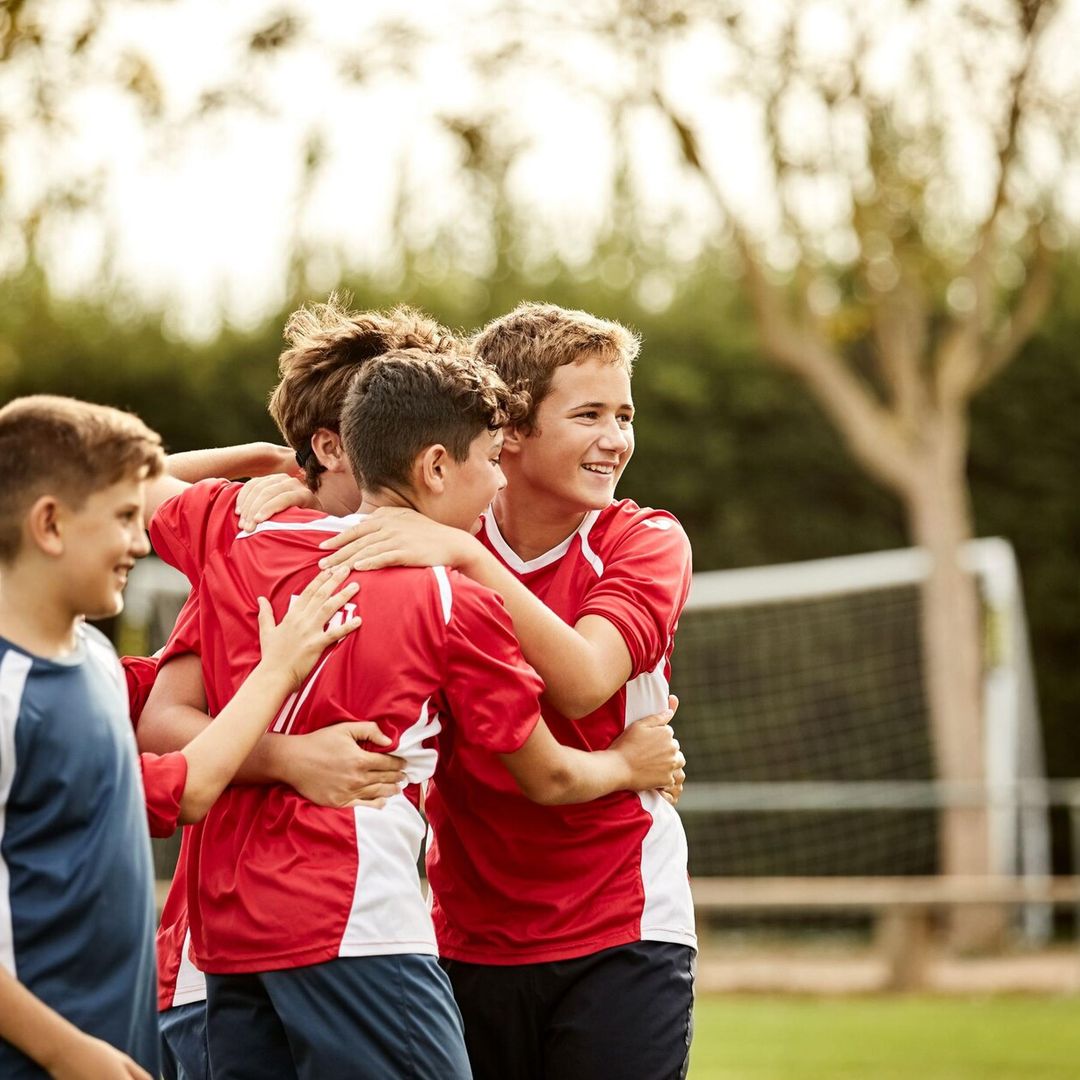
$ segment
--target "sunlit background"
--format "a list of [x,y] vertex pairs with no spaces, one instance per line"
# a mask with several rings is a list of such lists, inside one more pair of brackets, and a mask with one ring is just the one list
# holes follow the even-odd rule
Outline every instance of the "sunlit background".
[[[904,744],[943,782],[986,782],[986,676],[999,627],[981,585],[957,569],[957,548],[975,536],[1004,536],[1016,551],[1027,611],[1047,776],[1080,777],[1078,622],[1080,611],[1080,354],[1080,3],[1075,0],[660,0],[218,3],[205,0],[5,0],[0,14],[0,399],[37,391],[69,393],[136,409],[177,449],[277,436],[265,413],[286,313],[343,288],[360,308],[408,301],[467,331],[525,299],[548,299],[633,324],[646,341],[636,377],[638,449],[619,494],[675,511],[690,533],[701,572],[922,546],[936,568],[908,608],[907,668],[918,739]],[[944,812],[913,872],[982,873],[988,856]],[[784,751],[791,775],[759,755],[755,780],[805,780],[825,757],[809,740]],[[734,781],[735,741],[698,742],[698,779]],[[1060,810],[1053,815],[1053,869],[1075,875],[1071,833]],[[722,721],[741,736],[760,718],[753,700]],[[718,719],[690,694],[684,715],[706,732]],[[883,779],[898,779],[897,754],[878,747]],[[891,842],[882,841],[873,873],[890,873]],[[856,754],[847,780],[877,778]],[[845,616],[852,637],[872,614]],[[711,672],[725,660],[710,653],[697,661]]]

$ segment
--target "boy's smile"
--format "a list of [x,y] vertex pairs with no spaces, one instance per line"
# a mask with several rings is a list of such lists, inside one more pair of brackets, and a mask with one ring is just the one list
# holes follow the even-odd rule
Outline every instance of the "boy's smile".
[[91,494],[79,509],[66,508],[62,520],[64,551],[58,563],[58,572],[67,582],[66,595],[71,599],[76,613],[98,618],[116,615],[123,607],[122,593],[129,572],[138,558],[149,552],[149,544],[144,529],[144,480],[128,478]]
[[524,498],[555,512],[571,515],[602,508],[612,501],[618,481],[634,450],[633,409],[629,375],[623,366],[592,358],[556,369],[550,391],[538,407],[532,435],[517,440],[510,462],[513,471],[508,496],[517,504]]

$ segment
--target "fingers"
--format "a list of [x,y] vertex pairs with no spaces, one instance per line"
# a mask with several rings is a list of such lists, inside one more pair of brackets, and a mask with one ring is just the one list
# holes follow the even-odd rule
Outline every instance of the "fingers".
[[299,614],[307,615],[309,611],[317,618],[321,618],[324,623],[353,596],[359,591],[360,586],[358,582],[352,582],[342,585],[349,572],[347,567],[337,567],[330,570],[322,571],[312,579],[298,596],[291,609]]
[[673,717],[673,713],[669,710],[665,710],[659,713],[653,714],[636,722],[639,724],[648,727],[663,727],[668,726],[670,721]]
[[257,598],[258,609],[257,615],[260,640],[263,640],[268,633],[274,629],[275,623],[272,608],[268,599],[262,595]]
[[299,482],[292,477],[278,474],[272,476],[253,479],[243,485],[237,503],[237,512],[240,518],[241,530],[248,531],[273,514],[296,504],[291,496],[296,492]]
[[[377,745],[388,746],[392,744],[393,740],[384,734],[375,722],[369,721],[355,721],[347,723],[347,728],[350,735],[356,742],[370,742]],[[405,762],[400,758],[387,755],[380,755],[385,761],[386,766],[400,769],[404,767]]]
[[668,707],[672,716],[677,712],[679,705],[679,698],[673,694],[669,694],[668,701]]
[[378,798],[373,800],[363,799],[356,799],[344,805],[349,808],[358,807],[363,807],[377,810],[382,809],[386,803],[386,798]]
[[318,547],[331,551],[335,551],[367,535],[379,526],[373,525],[370,517],[321,542]]

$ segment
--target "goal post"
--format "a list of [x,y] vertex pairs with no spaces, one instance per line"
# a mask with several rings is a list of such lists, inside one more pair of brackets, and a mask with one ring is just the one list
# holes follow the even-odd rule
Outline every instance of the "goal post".
[[[950,807],[984,807],[994,875],[1042,878],[1050,874],[1048,793],[1022,597],[1015,557],[1007,541],[987,538],[966,544],[961,559],[978,583],[983,613],[983,707],[985,784],[947,784],[936,776],[924,689],[919,623],[922,582],[930,571],[930,556],[919,548],[747,569],[697,573],[680,627],[673,664],[673,689],[683,701],[676,722],[688,760],[688,784],[680,806],[690,839],[692,872],[700,876],[826,876],[925,875],[939,872],[938,840],[941,812]],[[1025,935],[1038,938],[1049,931],[1049,909],[1028,905],[1023,913]]]

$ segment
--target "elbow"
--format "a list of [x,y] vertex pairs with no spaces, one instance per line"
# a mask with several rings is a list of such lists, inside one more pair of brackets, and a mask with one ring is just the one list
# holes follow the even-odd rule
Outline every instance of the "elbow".
[[218,797],[228,784],[232,776],[222,775],[214,775],[200,779],[198,764],[193,768],[189,758],[188,778],[181,796],[179,820],[181,824],[191,824],[202,820],[211,809]]
[[180,801],[180,812],[178,818],[179,824],[184,825],[193,824],[202,820],[209,811],[215,800],[206,793],[197,792],[189,793],[186,789]]
[[565,717],[570,720],[578,720],[592,713],[607,701],[611,694],[603,695],[590,687],[569,688],[565,693],[555,692],[549,689],[546,694],[547,700]]
[[518,783],[524,795],[531,801],[544,806],[559,805],[573,801],[573,777],[568,769],[557,767],[549,770],[542,776],[531,778],[526,781],[519,779]]

